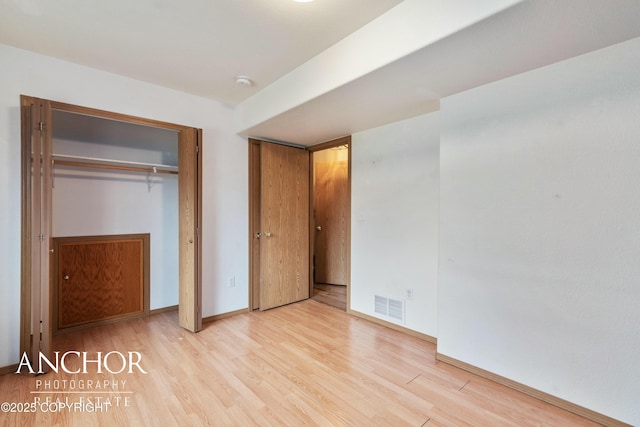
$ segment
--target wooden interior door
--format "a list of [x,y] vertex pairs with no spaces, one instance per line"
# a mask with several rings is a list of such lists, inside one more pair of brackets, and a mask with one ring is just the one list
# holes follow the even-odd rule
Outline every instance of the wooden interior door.
[[348,277],[347,259],[348,233],[348,161],[342,161],[320,162],[314,163],[314,202],[316,231],[315,238],[315,258],[314,281],[320,283],[343,285],[347,285]]
[[259,251],[260,309],[264,310],[309,298],[309,152],[301,149],[270,143],[261,143],[260,164],[260,226]]
[[54,251],[56,262],[54,262],[54,331],[103,323],[117,319],[132,318],[149,314],[149,233],[141,235],[69,237],[54,238]]

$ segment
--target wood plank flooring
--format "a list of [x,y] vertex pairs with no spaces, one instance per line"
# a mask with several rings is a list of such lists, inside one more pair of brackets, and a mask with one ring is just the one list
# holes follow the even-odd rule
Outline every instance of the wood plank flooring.
[[[51,373],[35,377],[27,374],[10,374],[0,377],[0,402],[33,402],[35,398],[68,400],[73,402],[101,399],[112,399],[106,412],[91,413],[65,410],[50,412],[0,414],[1,426],[113,426],[117,425],[140,426],[300,426],[304,425],[349,426],[596,426],[592,422],[487,380],[435,360],[435,345],[353,316],[329,306],[309,300],[272,310],[238,315],[206,324],[200,333],[194,334],[177,327],[177,312],[171,312],[57,336],[53,345],[60,351],[73,350],[83,352],[138,351],[142,356],[141,365],[149,374],[79,374]],[[36,388],[36,381],[50,381],[50,389]],[[105,380],[108,386],[101,389],[98,395],[94,385]],[[66,389],[53,390],[56,379],[60,388],[67,379]],[[87,390],[88,380],[94,381],[93,390]],[[70,389],[70,380],[76,380],[74,391]],[[78,390],[80,380],[84,380],[84,390]],[[124,398],[131,399],[126,408]],[[38,390],[47,392],[33,395]]]
[[314,286],[312,299],[319,302],[335,307],[343,311],[346,311],[347,300],[346,293],[347,287],[342,285],[336,285],[316,283]]

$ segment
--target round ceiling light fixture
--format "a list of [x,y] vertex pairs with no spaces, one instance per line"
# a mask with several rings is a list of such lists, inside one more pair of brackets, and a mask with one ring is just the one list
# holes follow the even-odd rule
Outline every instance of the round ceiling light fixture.
[[245,76],[237,76],[236,79],[236,84],[239,86],[245,87],[249,87],[253,85],[253,83],[251,79]]

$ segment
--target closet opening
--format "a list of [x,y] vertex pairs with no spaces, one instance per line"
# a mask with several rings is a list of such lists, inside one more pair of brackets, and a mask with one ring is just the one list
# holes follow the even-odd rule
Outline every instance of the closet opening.
[[46,355],[51,351],[52,334],[135,317],[146,316],[151,312],[178,307],[179,325],[196,333],[201,327],[201,147],[202,133],[200,129],[30,97],[22,96],[22,243],[21,352],[27,352],[33,361],[39,350]]
[[150,311],[175,307],[178,301],[178,131],[147,126],[52,109],[52,221],[53,255],[51,259],[52,277],[52,314],[54,334],[147,315]]

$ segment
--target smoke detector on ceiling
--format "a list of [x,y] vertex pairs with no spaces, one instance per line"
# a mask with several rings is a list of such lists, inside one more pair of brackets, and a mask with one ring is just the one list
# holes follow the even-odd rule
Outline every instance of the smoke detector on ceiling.
[[248,87],[252,86],[253,83],[252,80],[245,76],[237,76],[236,79],[236,84],[239,86],[244,87]]

